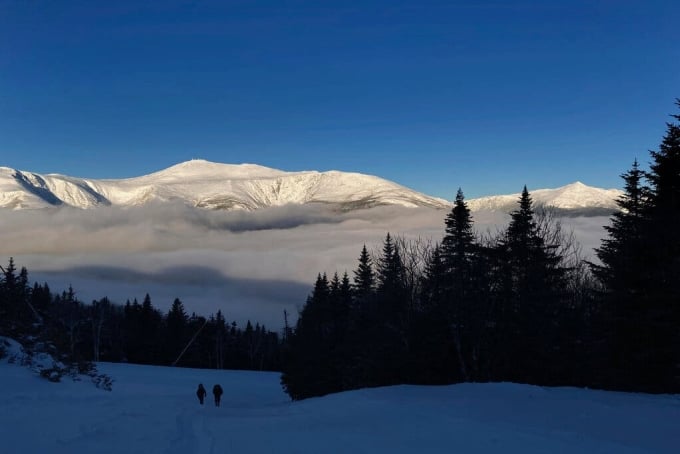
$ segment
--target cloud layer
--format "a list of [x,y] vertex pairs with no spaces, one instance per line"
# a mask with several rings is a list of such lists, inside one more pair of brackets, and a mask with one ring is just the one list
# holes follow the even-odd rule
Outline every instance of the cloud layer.
[[[81,210],[67,208],[33,211],[0,210],[0,257],[14,257],[18,265],[28,267],[31,281],[48,282],[53,290],[61,290],[72,284],[82,301],[108,296],[119,304],[134,298],[142,299],[148,291],[155,306],[166,311],[176,296],[183,301],[189,312],[206,315],[221,309],[229,320],[235,320],[240,324],[249,319],[277,329],[282,326],[284,309],[294,316],[304,302],[318,272],[353,272],[362,244],[377,250],[387,231],[395,235],[439,241],[443,235],[446,212],[425,208],[379,207],[342,213],[327,205],[281,207],[249,212],[210,211],[181,205],[163,204],[130,209],[108,208]],[[598,245],[608,219],[604,217],[576,218],[562,219],[566,230],[572,229],[587,255]],[[476,212],[474,216],[477,229],[482,232],[499,230],[507,223],[508,215],[496,212]]]

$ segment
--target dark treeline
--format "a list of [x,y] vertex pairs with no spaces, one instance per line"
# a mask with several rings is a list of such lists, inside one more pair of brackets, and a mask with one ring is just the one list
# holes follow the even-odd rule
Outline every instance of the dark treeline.
[[624,176],[625,190],[600,248],[596,250],[598,264],[582,261],[572,236],[564,233],[554,215],[534,205],[526,186],[505,230],[480,237],[474,233],[472,217],[460,189],[445,222],[445,234],[440,244],[432,245],[421,241],[409,242],[386,234],[381,251],[370,255],[364,245],[352,276],[320,274],[294,328],[287,328],[282,385],[293,400],[345,390],[402,383],[421,384],[445,384],[461,382],[509,381],[545,385],[565,385],[652,392],[680,392],[680,161],[680,125],[670,122],[659,150],[651,153],[650,171],[641,171],[636,161]]
[[53,293],[47,283],[30,286],[26,268],[17,269],[12,258],[0,272],[0,334],[17,339],[29,348],[38,345],[63,362],[74,363],[95,361],[126,362],[157,365],[173,365],[203,368],[270,370],[281,370],[281,340],[276,332],[269,331],[262,325],[248,321],[245,328],[239,328],[235,322],[228,323],[221,311],[207,318],[193,314],[188,316],[180,299],[175,299],[170,310],[166,314],[155,308],[148,293],[141,304],[136,299],[123,305],[115,304],[105,297],[87,304],[78,300],[72,287],[60,293]]

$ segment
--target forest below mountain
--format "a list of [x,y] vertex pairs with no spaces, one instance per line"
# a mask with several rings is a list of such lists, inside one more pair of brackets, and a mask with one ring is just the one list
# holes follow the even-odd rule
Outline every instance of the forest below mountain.
[[444,236],[440,243],[407,240],[387,234],[380,252],[372,256],[365,245],[360,249],[357,269],[343,275],[319,273],[311,293],[293,326],[287,320],[281,333],[273,332],[258,323],[241,328],[227,321],[221,311],[209,316],[187,315],[181,301],[176,299],[167,315],[154,308],[150,296],[118,306],[105,297],[87,304],[78,300],[73,289],[54,294],[47,284],[30,284],[26,268],[17,269],[12,258],[0,275],[0,334],[17,339],[29,348],[49,352],[63,362],[116,361],[193,367],[280,370],[282,386],[294,400],[346,390],[403,383],[418,384],[505,381],[543,385],[564,385],[664,393],[680,393],[680,234],[680,124],[671,122],[657,151],[652,151],[649,170],[641,170],[636,160],[623,176],[624,190],[594,263],[583,260],[573,236],[563,230],[556,215],[535,204],[525,187],[505,229],[481,236],[475,234],[474,221],[461,190],[444,221]]
[[65,364],[80,364],[94,361],[125,362],[156,365],[177,365],[186,367],[258,370],[280,370],[280,339],[278,334],[257,323],[247,322],[245,327],[239,327],[236,322],[228,323],[221,311],[207,317],[195,314],[188,315],[180,299],[175,299],[169,311],[164,314],[152,304],[151,297],[147,294],[140,304],[136,299],[121,306],[104,297],[86,304],[78,299],[73,288],[54,294],[47,283],[29,285],[28,271],[23,266],[19,271],[11,257],[0,277],[0,334],[19,340],[30,351],[45,351]]

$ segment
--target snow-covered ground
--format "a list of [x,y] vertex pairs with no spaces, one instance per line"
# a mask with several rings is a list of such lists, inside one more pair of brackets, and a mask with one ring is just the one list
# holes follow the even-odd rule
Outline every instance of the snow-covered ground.
[[[32,374],[26,368],[0,361],[0,453],[7,454],[182,453],[552,453],[677,453],[680,440],[680,396],[631,394],[566,388],[546,388],[505,383],[493,384],[465,384],[439,387],[401,386],[361,390],[291,403],[280,387],[278,373],[205,370],[101,363],[99,369],[115,378],[113,392],[103,391],[86,382],[51,383]],[[200,381],[209,391],[214,383],[220,383],[225,391],[221,407],[216,408],[209,398],[206,405],[199,406],[194,391]]]

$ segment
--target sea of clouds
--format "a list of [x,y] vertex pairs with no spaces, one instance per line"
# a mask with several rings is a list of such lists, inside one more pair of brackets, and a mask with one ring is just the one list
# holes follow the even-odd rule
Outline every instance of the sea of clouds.
[[[101,208],[86,210],[67,208],[16,211],[0,209],[0,262],[4,263],[13,256],[18,266],[27,266],[31,282],[47,282],[53,291],[61,291],[71,285],[80,299],[86,302],[106,296],[118,304],[136,298],[141,301],[148,292],[156,308],[167,311],[175,298],[181,298],[188,312],[207,316],[221,309],[228,320],[260,322],[273,329],[282,327],[284,309],[294,319],[309,293],[318,272],[348,272],[351,277],[363,244],[371,251],[378,251],[387,232],[407,239],[436,242],[443,237],[446,211],[427,208],[379,207],[340,213],[328,205],[285,206],[254,211],[212,211],[167,203],[133,208]],[[583,255],[589,258],[605,234],[603,226],[609,223],[608,217],[569,217],[560,219],[565,231],[572,231],[582,247]],[[473,213],[476,229],[481,233],[496,232],[508,223],[508,214],[490,211]]]

